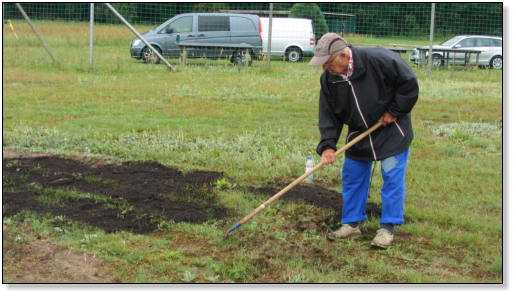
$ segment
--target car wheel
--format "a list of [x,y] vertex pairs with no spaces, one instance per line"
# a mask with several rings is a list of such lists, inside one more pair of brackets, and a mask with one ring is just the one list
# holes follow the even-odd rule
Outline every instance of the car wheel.
[[496,56],[492,58],[490,62],[490,67],[496,69],[502,69],[502,57],[500,56]]
[[302,57],[301,50],[297,48],[292,48],[288,50],[287,54],[287,58],[289,62],[296,62],[300,61]]
[[[150,48],[146,47],[145,47],[142,52],[142,54],[143,62],[146,63],[151,64],[149,63],[158,64],[160,63],[160,59],[159,58]],[[162,54],[159,48],[156,48],[157,51],[161,54]]]
[[440,67],[444,65],[444,60],[442,60],[442,56],[438,55],[432,55],[432,66],[435,67]]
[[248,64],[250,67],[253,61],[252,53],[249,53],[248,58],[246,56],[245,51],[234,51],[232,55],[231,62],[238,66],[239,64],[243,66],[245,66],[246,60]]

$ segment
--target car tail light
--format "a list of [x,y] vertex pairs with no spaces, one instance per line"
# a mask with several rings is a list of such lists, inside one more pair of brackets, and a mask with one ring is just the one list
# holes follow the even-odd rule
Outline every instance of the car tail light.
[[262,30],[261,21],[259,18],[259,30],[260,38],[261,42],[263,42],[262,37]]
[[310,38],[310,45],[314,45],[314,39],[312,38]]

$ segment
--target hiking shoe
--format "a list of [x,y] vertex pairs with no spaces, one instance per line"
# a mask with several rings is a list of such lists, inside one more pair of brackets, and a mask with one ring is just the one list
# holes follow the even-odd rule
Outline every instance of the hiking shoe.
[[376,236],[373,240],[370,246],[386,249],[392,244],[394,236],[387,230],[385,229],[381,229],[377,231],[377,235]]
[[359,238],[362,234],[359,228],[358,227],[354,228],[350,226],[347,224],[343,224],[341,228],[334,232],[326,234],[327,239],[331,241],[343,239]]

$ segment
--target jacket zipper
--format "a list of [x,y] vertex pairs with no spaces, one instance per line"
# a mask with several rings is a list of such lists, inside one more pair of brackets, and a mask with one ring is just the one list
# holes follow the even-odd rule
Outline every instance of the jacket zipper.
[[[352,84],[349,80],[348,82],[351,87],[354,98],[358,109],[364,123],[367,128],[369,128],[365,120],[360,108],[353,85]],[[368,135],[370,142],[371,147],[374,157],[375,161],[377,161],[377,157],[374,148],[371,135],[370,134]]]

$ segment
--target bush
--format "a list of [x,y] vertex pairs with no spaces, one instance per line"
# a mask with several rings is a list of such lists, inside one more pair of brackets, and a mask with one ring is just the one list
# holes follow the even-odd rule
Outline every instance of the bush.
[[228,10],[230,6],[226,3],[197,3],[194,8],[194,12],[212,12],[217,13],[222,11],[220,10]]
[[329,30],[324,17],[319,7],[314,3],[296,3],[291,9],[289,17],[292,18],[302,18],[309,19],[313,20],[315,32],[316,40],[319,40],[324,34],[328,33]]

